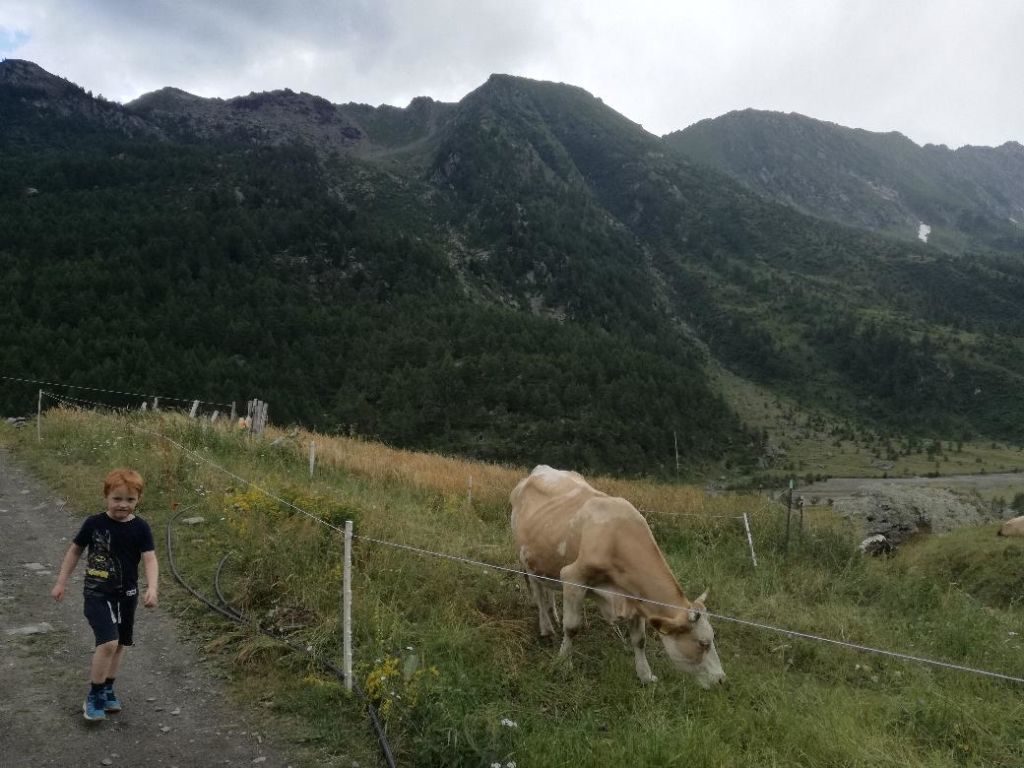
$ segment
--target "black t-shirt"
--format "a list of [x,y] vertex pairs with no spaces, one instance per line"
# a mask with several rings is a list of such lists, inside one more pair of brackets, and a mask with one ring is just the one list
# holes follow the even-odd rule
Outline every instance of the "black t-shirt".
[[74,540],[75,544],[88,550],[84,588],[85,595],[114,595],[129,596],[137,594],[138,566],[142,553],[155,550],[152,532],[147,522],[138,516],[128,521],[120,522],[110,518],[105,512],[86,518]]

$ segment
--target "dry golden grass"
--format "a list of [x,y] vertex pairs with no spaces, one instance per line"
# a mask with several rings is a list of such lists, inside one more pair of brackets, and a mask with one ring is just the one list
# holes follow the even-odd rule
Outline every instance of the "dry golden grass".
[[[267,427],[267,438],[288,437],[301,453],[308,456],[309,441],[315,442],[318,462],[360,475],[375,481],[395,481],[446,495],[467,495],[471,482],[473,501],[487,504],[506,505],[510,491],[529,472],[529,468],[494,464],[448,456],[397,449],[378,442],[314,433],[299,429],[284,430]],[[611,495],[626,498],[643,511],[663,514],[711,516],[760,511],[766,505],[760,497],[753,495],[732,495],[710,496],[699,486],[613,478],[605,476],[588,476],[587,480],[596,488]]]

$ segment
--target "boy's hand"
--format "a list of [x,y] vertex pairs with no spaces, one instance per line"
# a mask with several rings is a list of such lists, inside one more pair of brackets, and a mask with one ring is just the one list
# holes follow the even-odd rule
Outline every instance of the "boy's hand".
[[57,583],[51,591],[51,595],[55,601],[59,602],[63,599],[65,591],[65,585],[61,583]]
[[158,602],[157,591],[153,588],[147,588],[144,598],[144,607],[149,608],[155,608]]

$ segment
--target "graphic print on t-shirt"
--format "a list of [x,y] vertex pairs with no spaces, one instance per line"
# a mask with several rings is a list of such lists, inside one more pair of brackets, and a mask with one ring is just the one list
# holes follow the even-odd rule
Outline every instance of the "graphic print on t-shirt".
[[85,585],[85,591],[107,593],[119,589],[121,578],[117,561],[112,555],[111,540],[111,532],[107,530],[93,530],[87,562]]

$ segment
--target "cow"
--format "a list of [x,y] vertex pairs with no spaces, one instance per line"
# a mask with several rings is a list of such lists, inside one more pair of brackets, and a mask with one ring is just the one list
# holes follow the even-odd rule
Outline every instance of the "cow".
[[997,533],[998,536],[1024,536],[1024,516],[1019,516],[1004,522]]
[[583,600],[589,592],[597,598],[603,617],[610,622],[627,621],[637,677],[644,684],[656,682],[645,654],[647,623],[659,633],[664,648],[676,668],[691,674],[704,689],[724,681],[725,676],[714,642],[714,633],[705,608],[706,592],[691,603],[672,573],[645,519],[629,501],[602,493],[591,486],[577,473],[539,465],[513,489],[510,495],[512,527],[520,561],[527,574],[528,589],[538,610],[540,636],[552,635],[557,621],[557,589],[562,591],[562,642],[558,656],[569,659],[573,640],[582,622]]

